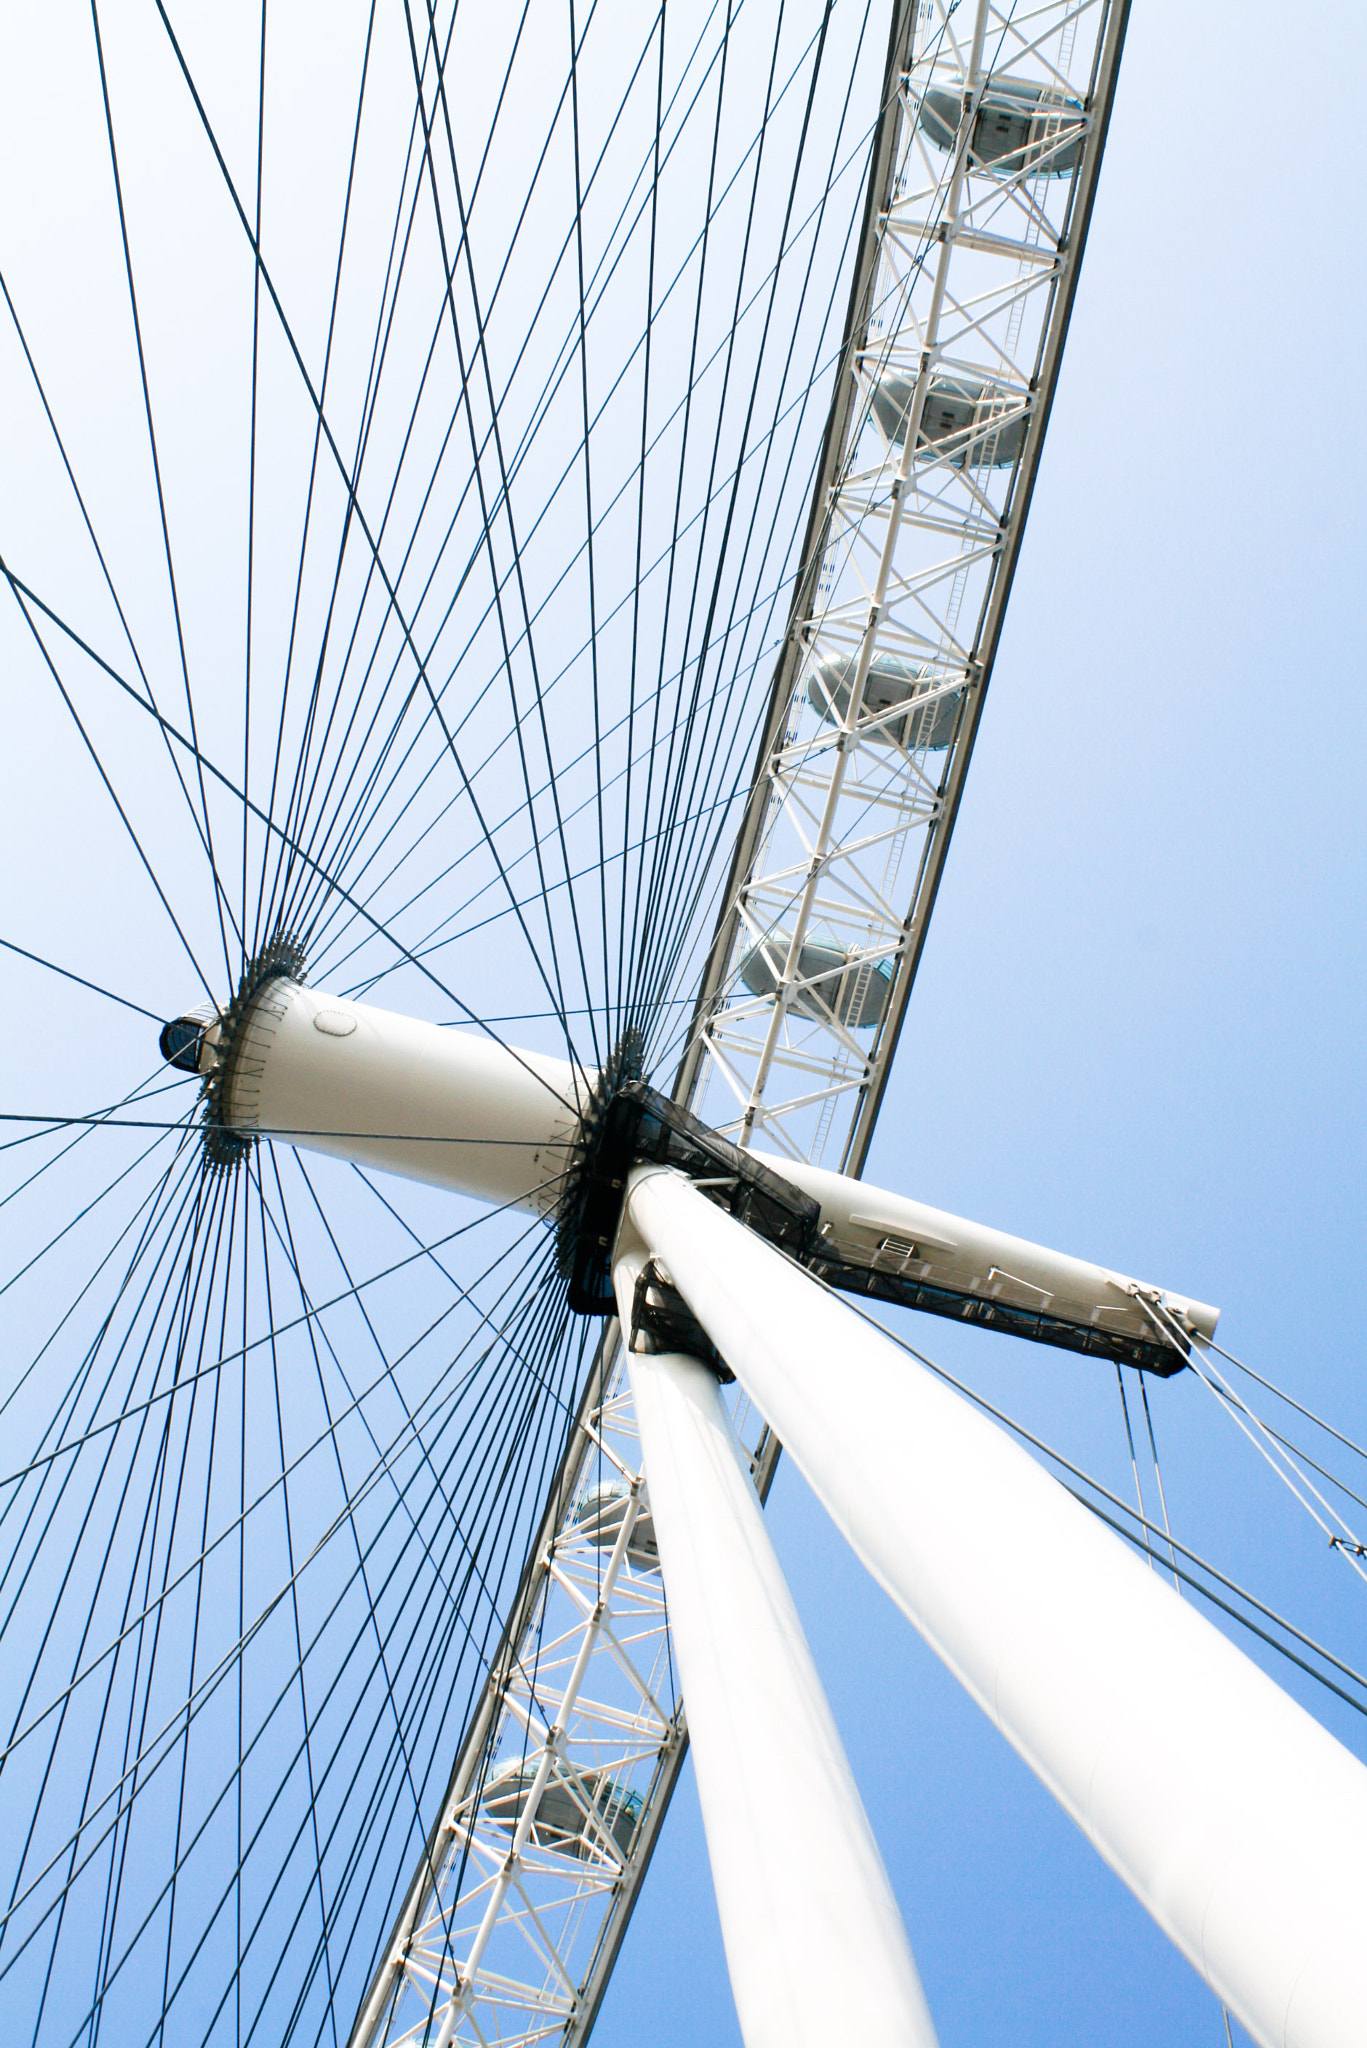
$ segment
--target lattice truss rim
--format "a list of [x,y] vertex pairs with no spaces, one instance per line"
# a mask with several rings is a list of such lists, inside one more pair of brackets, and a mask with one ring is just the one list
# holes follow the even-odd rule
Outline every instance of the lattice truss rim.
[[[975,60],[945,0],[922,0],[915,54],[899,77],[899,134],[889,192],[875,219],[866,320],[841,372],[848,388],[844,442],[830,476],[811,576],[790,621],[768,748],[752,803],[752,842],[721,919],[715,972],[700,1008],[689,1080],[708,1120],[745,1143],[757,1138],[790,1156],[847,1165],[863,1141],[890,1061],[973,740],[1036,465],[1080,246],[1079,207],[1093,188],[1114,61],[1116,11],[1104,3],[1039,7],[1018,22],[1004,6],[982,5],[971,17],[982,64],[966,115],[963,84]],[[925,116],[951,99],[960,111],[960,147]],[[996,121],[1019,146],[1002,156],[985,130]],[[1097,37],[1079,54],[1077,27],[1091,18]]]

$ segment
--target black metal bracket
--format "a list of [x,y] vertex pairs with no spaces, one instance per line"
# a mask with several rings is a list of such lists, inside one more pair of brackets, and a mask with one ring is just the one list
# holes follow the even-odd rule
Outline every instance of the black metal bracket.
[[606,1089],[585,1118],[578,1156],[569,1174],[558,1217],[562,1270],[569,1281],[568,1306],[577,1313],[607,1315],[615,1310],[610,1268],[611,1252],[620,1222],[628,1173],[637,1164],[672,1166],[694,1181],[708,1198],[775,1246],[804,1262],[817,1246],[820,1205],[638,1077]]
[[682,1296],[663,1275],[657,1261],[650,1258],[642,1268],[634,1290],[629,1349],[644,1354],[679,1353],[695,1358],[711,1369],[722,1383],[730,1383],[735,1377]]
[[[672,1167],[688,1177],[705,1196],[835,1289],[964,1322],[1167,1377],[1183,1370],[1188,1358],[1176,1340],[1139,1338],[834,1258],[820,1236],[820,1204],[639,1078],[639,1051],[626,1041],[605,1070],[587,1115],[557,1217],[561,1267],[569,1283],[568,1306],[579,1314],[607,1316],[616,1311],[610,1266],[630,1170],[641,1163]],[[681,1297],[656,1275],[633,1304],[633,1330],[661,1336],[656,1348],[685,1351],[729,1373]]]
[[1187,1365],[1187,1355],[1174,1340],[1145,1339],[1066,1320],[1045,1310],[1023,1307],[820,1255],[808,1261],[811,1272],[832,1288],[986,1328],[1050,1346],[1105,1359],[1162,1377],[1174,1376]]

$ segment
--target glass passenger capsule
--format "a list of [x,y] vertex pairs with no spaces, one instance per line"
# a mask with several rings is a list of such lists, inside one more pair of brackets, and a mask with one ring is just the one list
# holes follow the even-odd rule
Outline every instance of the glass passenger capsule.
[[[1082,103],[1037,82],[1005,77],[990,82],[980,102],[970,146],[970,168],[1010,175],[1023,171],[1058,176],[1072,171],[1080,159],[1085,134]],[[933,86],[924,94],[918,118],[920,127],[934,147],[948,151],[958,130],[962,101],[959,91]]]
[[[962,695],[957,691],[934,700],[931,704],[918,708],[916,701],[935,687],[935,673],[898,655],[876,651],[871,659],[862,702],[861,720],[878,719],[865,735],[869,742],[911,750],[947,748],[953,737]],[[847,716],[858,657],[851,655],[818,661],[810,673],[807,692],[810,703],[827,723],[835,724]],[[900,717],[886,718],[882,715],[904,703],[907,707]]]
[[[1000,467],[1012,465],[1021,451],[1030,417],[1022,396],[998,385],[961,375],[942,375],[931,380],[918,434],[918,448],[940,452],[958,467]],[[905,440],[907,419],[915,387],[915,377],[893,372],[879,380],[872,392],[871,405],[874,416],[888,440],[899,445]]]
[[[576,1532],[601,1550],[610,1551],[618,1540],[629,1497],[629,1490],[624,1481],[612,1480],[596,1486],[585,1493],[572,1511],[571,1523]],[[658,1549],[649,1507],[645,1504],[638,1514],[627,1545],[626,1555],[630,1563],[639,1570],[652,1570],[658,1567]]]
[[[535,1848],[552,1850],[583,1860],[604,1846],[590,1815],[596,1815],[620,1854],[626,1858],[644,1805],[641,1795],[624,1787],[604,1771],[579,1770],[557,1758],[542,1791],[528,1839]],[[534,1757],[504,1766],[486,1784],[482,1807],[492,1821],[513,1831],[522,1816],[539,1767],[539,1759]]]
[[[803,982],[815,982],[814,988],[797,987],[789,1000],[789,1012],[817,1022],[828,1023],[832,1015],[849,1030],[871,1028],[880,1023],[892,986],[892,968],[887,960],[874,961],[827,942],[808,939],[799,950],[798,972]],[[737,966],[740,979],[750,993],[759,997],[775,995],[792,936],[777,931],[744,955]]]

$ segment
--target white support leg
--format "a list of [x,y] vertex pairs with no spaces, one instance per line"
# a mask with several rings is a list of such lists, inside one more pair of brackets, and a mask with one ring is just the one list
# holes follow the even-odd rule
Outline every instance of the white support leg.
[[674,1172],[640,1167],[630,1182],[628,1215],[864,1562],[1251,2035],[1266,2048],[1360,2048],[1367,2025],[1367,1770],[1040,1468],[1023,1448]]
[[[934,2048],[935,2036],[896,1904],[714,1374],[687,1356],[631,1354],[629,1362],[644,1464],[667,1597],[730,1976],[746,2048],[827,2048],[837,2040],[871,2048]],[[630,1331],[635,1280],[646,1255],[639,1245],[619,1244],[613,1275],[624,1330]]]

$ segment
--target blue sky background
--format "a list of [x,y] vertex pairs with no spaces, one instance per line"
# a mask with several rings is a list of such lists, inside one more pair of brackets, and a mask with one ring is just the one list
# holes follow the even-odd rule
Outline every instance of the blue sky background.
[[[1040,481],[960,823],[869,1168],[873,1180],[1220,1304],[1229,1347],[1367,1443],[1362,1365],[1364,870],[1362,206],[1367,35],[1358,9],[1138,1]],[[1218,2048],[1224,2028],[1215,2002],[864,1574],[785,1461],[770,1504],[772,1528],[911,1932],[944,2048],[1081,2042]],[[184,969],[136,875],[118,920],[86,864],[126,858],[90,812],[54,813],[36,768],[61,721],[46,694],[10,681],[0,839],[15,898],[12,934],[158,1006],[187,1000]],[[1154,1416],[1175,1532],[1360,1666],[1367,1648],[1367,1593],[1187,1376],[1155,1389]],[[686,1772],[599,2023],[595,2048],[737,2042],[692,1775]],[[1088,1361],[909,1316],[898,1329],[1128,1497],[1131,1483],[1114,1379]],[[26,1110],[91,1099],[153,1064],[147,1020],[96,1012],[13,961],[1,1031],[11,1102]],[[1293,1678],[1296,1694],[1364,1756],[1367,1726]],[[21,479],[9,526],[41,559],[43,534]],[[201,520],[206,613],[223,579],[213,518]],[[99,423],[112,445],[141,431],[135,410]],[[6,249],[38,232],[17,195]],[[29,92],[63,100],[70,81],[37,72]],[[218,418],[195,415],[211,474]],[[60,280],[77,305],[89,279],[73,264]],[[187,406],[203,363],[185,347]],[[84,171],[65,165],[78,214]],[[72,315],[73,358],[89,339]]]
[[[1367,1438],[1362,1336],[1364,912],[1363,504],[1362,21],[1356,10],[1148,3],[1133,9],[1114,120],[1040,482],[956,840],[869,1168],[871,1179],[1220,1303],[1228,1347],[1361,1439]],[[786,1461],[771,1500],[772,1527],[906,1916],[944,2048],[982,2043],[1218,2044],[1224,2027],[1215,2001],[856,1564]],[[1155,1389],[1154,1422],[1175,1531],[1356,1659],[1367,1641],[1367,1593],[1199,1390],[1185,1379]],[[737,2041],[691,1775],[686,1774],[594,2037],[603,2046]],[[1129,1493],[1116,1388],[1089,1363],[908,1316],[903,1332]],[[1301,1696],[1364,1755],[1367,1730],[1319,1693]]]

